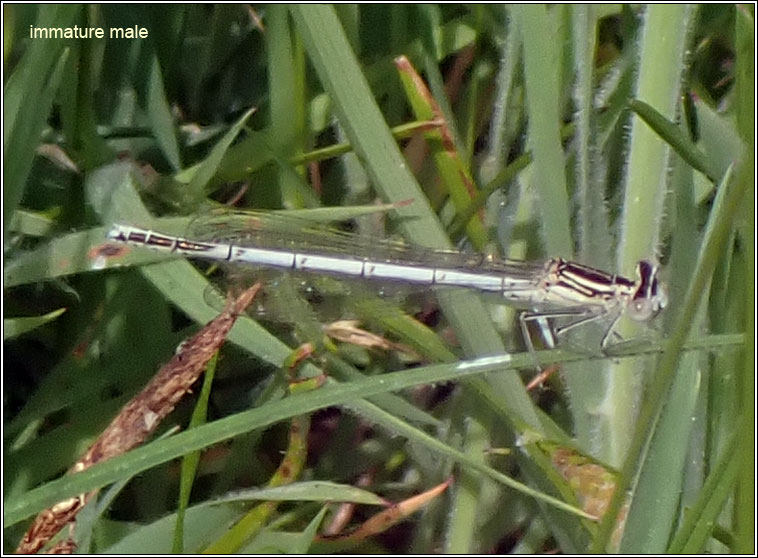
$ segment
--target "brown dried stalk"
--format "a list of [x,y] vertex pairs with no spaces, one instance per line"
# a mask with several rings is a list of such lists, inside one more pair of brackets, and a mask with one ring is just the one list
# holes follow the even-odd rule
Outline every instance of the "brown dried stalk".
[[316,540],[325,541],[331,541],[343,543],[348,541],[358,542],[381,533],[408,517],[426,505],[445,491],[454,482],[451,476],[445,481],[420,494],[393,505],[371,517],[350,533],[333,536],[319,536]]
[[[238,316],[248,307],[260,289],[260,284],[255,284],[236,299],[230,299],[221,314],[209,323],[194,336],[182,344],[173,358],[163,366],[147,386],[124,407],[89,449],[70,470],[68,474],[80,472],[94,465],[124,453],[144,442],[166,416],[170,413],[200,375],[210,359],[223,343]],[[36,553],[56,535],[61,529],[74,520],[77,514],[97,492],[96,490],[57,503],[39,514],[20,542],[16,552],[26,554]],[[69,539],[54,547],[56,552],[70,553],[76,545]]]

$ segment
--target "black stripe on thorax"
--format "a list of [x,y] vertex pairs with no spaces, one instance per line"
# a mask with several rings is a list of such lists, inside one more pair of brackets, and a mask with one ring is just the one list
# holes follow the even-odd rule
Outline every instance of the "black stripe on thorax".
[[635,283],[621,276],[610,274],[594,268],[571,262],[566,262],[561,260],[557,267],[558,284],[564,287],[573,289],[589,297],[614,297],[618,286],[630,288],[634,287]]

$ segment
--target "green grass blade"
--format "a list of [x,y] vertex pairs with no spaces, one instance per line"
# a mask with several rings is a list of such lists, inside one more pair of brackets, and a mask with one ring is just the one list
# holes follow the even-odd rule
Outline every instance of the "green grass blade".
[[557,40],[561,10],[539,5],[514,7],[514,13],[524,49],[524,71],[526,91],[527,111],[529,119],[529,142],[534,160],[532,186],[540,199],[541,231],[546,251],[551,256],[571,257],[574,252],[569,222],[571,214],[566,180],[564,156],[561,144],[559,102],[559,83],[562,72],[563,53],[560,49],[561,41]]
[[30,317],[4,318],[4,340],[8,340],[33,330],[49,322],[54,320],[66,311],[66,308],[61,308],[40,316]]
[[719,177],[717,171],[713,170],[714,165],[708,160],[706,155],[697,148],[682,131],[679,127],[667,119],[647,103],[637,100],[632,100],[629,107],[639,116],[665,141],[686,161],[695,169],[707,176],[711,181],[717,181]]
[[748,181],[744,179],[731,181],[728,173],[716,199],[703,242],[694,275],[688,289],[683,307],[672,330],[671,341],[660,361],[650,391],[650,395],[643,405],[621,473],[616,491],[593,544],[593,549],[598,552],[606,548],[618,513],[627,489],[631,484],[640,465],[640,459],[645,458],[650,437],[656,427],[662,407],[674,379],[681,348],[690,331],[701,296],[706,284],[713,272],[715,264],[732,229],[734,216],[739,208],[748,187]]
[[[670,147],[644,123],[633,116],[625,182],[616,269],[627,276],[633,275],[638,260],[654,257],[658,252],[661,243],[662,225],[670,166]],[[650,105],[673,121],[681,91],[681,78],[685,61],[689,35],[689,23],[696,9],[689,6],[651,6],[646,9],[640,34],[639,67],[635,96]],[[628,426],[635,423],[638,415],[640,371],[636,363],[628,362],[610,368],[607,372],[609,379],[607,392],[613,403],[608,403],[614,411],[607,421],[610,452],[604,459],[616,466],[624,461],[631,439],[632,431]],[[623,337],[634,337],[633,325],[621,322],[617,332]],[[677,81],[670,76],[681,76]]]
[[[415,203],[398,209],[403,229],[408,239],[421,245],[440,248],[450,247],[449,241],[398,150],[355,58],[332,8],[318,5],[292,5],[291,10],[309,55],[325,88],[334,100],[336,113],[356,153],[363,162],[374,185],[385,200],[395,202],[413,199]],[[445,312],[454,325],[464,346],[470,354],[501,353],[503,347],[479,299],[470,293],[447,293],[439,298]],[[505,375],[492,380],[498,384],[492,387],[501,393],[510,393],[509,400],[528,422],[538,424],[533,408],[520,380],[514,375]]]
[[181,154],[172,117],[170,104],[167,98],[164,83],[164,78],[157,56],[151,56],[149,74],[146,81],[146,108],[154,135],[171,167],[176,171],[182,168]]
[[[306,115],[303,108],[305,104],[305,68],[302,47],[291,32],[289,15],[287,7],[283,5],[272,5],[268,14],[267,47],[269,83],[269,96],[271,107],[271,128],[278,131],[272,138],[272,147],[278,156],[288,160],[305,150],[305,129]],[[292,176],[285,172],[280,172],[277,177],[282,206],[289,208],[304,207],[305,200],[300,191],[302,180],[297,176]]]
[[[664,207],[663,201],[667,186],[666,181],[669,168],[669,149],[663,140],[645,124],[633,117],[631,127],[630,152],[628,158],[629,171],[626,178],[623,222],[621,226],[619,271],[631,275],[637,262],[656,253],[660,242],[659,233]],[[687,24],[694,16],[695,7],[683,5],[673,6],[660,6],[650,5],[646,11],[640,39],[640,67],[635,95],[638,100],[648,104],[669,120],[674,119],[681,90],[681,80],[670,80],[669,76],[682,76],[690,28]]]
[[[487,357],[467,363],[426,367],[421,369],[391,373],[346,384],[331,385],[312,392],[296,395],[264,405],[145,446],[101,464],[96,465],[79,474],[64,477],[46,484],[6,503],[3,514],[7,526],[19,521],[64,498],[95,489],[124,477],[124,473],[132,475],[185,454],[217,443],[237,435],[270,425],[295,416],[333,405],[347,404],[370,405],[356,401],[356,396],[365,397],[408,388],[415,385],[438,382],[526,364],[531,361],[530,356],[512,357],[506,355],[495,358]],[[487,474],[498,481],[564,509],[572,509],[561,502],[543,495],[469,459],[463,454],[448,447],[421,431],[417,431],[419,438],[431,447]],[[397,428],[410,428],[391,418]]]
[[583,263],[608,269],[610,263],[611,245],[609,236],[605,233],[610,227],[605,198],[603,185],[598,174],[602,175],[600,161],[597,128],[597,119],[593,111],[594,89],[594,58],[597,47],[598,17],[598,7],[591,5],[576,5],[571,8],[573,52],[577,80],[574,90],[574,97],[577,108],[576,117],[576,180],[578,255]]
[[[396,502],[455,477],[451,488],[399,528],[410,537],[373,537],[344,549],[384,553],[515,551],[581,553],[593,550],[754,552],[754,398],[754,8],[749,5],[423,5],[151,6],[14,4],[5,6],[4,142],[6,334],[29,318],[38,326],[51,309],[66,308],[65,314],[6,341],[4,447],[8,546],[19,540],[29,522],[19,520],[63,499],[102,486],[100,505],[82,509],[73,538],[83,552],[171,552],[179,506],[184,515],[183,550],[197,552],[231,536],[227,529],[258,503],[210,502],[275,478],[333,481],[349,479]],[[274,272],[244,265],[218,265],[106,240],[107,228],[115,222],[192,238],[193,211],[209,203],[256,210],[298,207],[301,218],[370,236],[403,236],[409,244],[476,251],[462,233],[467,223],[482,221],[487,251],[530,261],[559,254],[631,279],[637,259],[659,257],[670,302],[651,328],[624,318],[617,332],[626,339],[594,355],[604,324],[589,324],[558,340],[562,347],[583,347],[584,354],[538,351],[537,360],[561,365],[539,391],[525,392],[533,362],[522,350],[517,307],[461,289],[435,289],[436,306],[401,297],[405,287],[384,289],[379,301],[361,292],[378,286],[308,274],[287,299],[279,275],[235,326],[219,360],[207,425],[149,443],[112,462],[57,480],[186,337],[217,315],[223,301],[215,278],[269,277]],[[362,520],[360,509],[340,528],[325,504],[316,488],[303,485],[305,500],[267,500],[233,545],[245,553],[333,552],[337,543],[311,544],[319,529],[350,531]],[[330,377],[322,393],[286,395],[285,374],[276,373],[298,344],[308,341],[316,348],[303,364],[300,390]],[[439,123],[416,119],[409,107],[428,112],[433,97],[448,126],[433,159],[421,135],[438,139]],[[419,72],[431,93],[411,85],[411,104],[393,62],[401,55]],[[30,38],[33,30],[72,30],[102,27],[106,39]],[[576,514],[575,507],[601,516],[616,481],[619,487],[609,515],[624,515],[625,533],[607,518],[599,525]],[[455,208],[438,175],[457,188],[476,181],[483,187]],[[170,461],[204,450],[192,482]],[[279,467],[281,449],[307,446],[288,475]],[[191,401],[185,401],[167,419],[166,432],[190,421]],[[148,30],[148,39],[107,40],[111,30]],[[491,355],[491,368],[472,370],[460,355]],[[293,445],[287,422],[305,434],[310,419],[314,430]],[[738,209],[727,210],[736,189],[743,192]],[[713,255],[714,235],[727,239]],[[250,319],[266,307],[265,322]]]
[[[176,524],[174,533],[173,552],[180,555],[183,551],[184,537],[184,521],[200,459],[200,451],[185,454],[182,461]],[[189,428],[196,427],[207,422],[208,404],[218,359],[217,351],[206,366],[203,376],[203,383],[199,397],[192,414],[190,421]]]
[[243,501],[269,500],[282,501],[352,502],[380,506],[386,505],[386,500],[369,491],[349,485],[332,482],[318,481],[301,481],[282,486],[259,488],[239,491],[222,497],[216,500],[206,502],[202,505],[215,505],[232,502]]
[[[755,453],[749,445],[755,438],[755,354],[754,345],[745,347],[738,391],[743,394],[742,411],[748,416],[741,434],[746,443],[740,444],[741,469],[739,475],[739,488],[736,495],[735,538],[734,552],[750,554],[755,552]],[[755,10],[741,6],[736,9],[735,31],[737,48],[736,81],[737,92],[736,117],[739,134],[746,147],[739,174],[740,179],[746,182],[753,179],[755,171],[755,135],[754,131],[755,111],[755,17]],[[750,337],[755,330],[755,291],[752,287],[755,277],[755,253],[751,248],[755,247],[755,204],[750,201],[750,195],[746,193],[744,208],[745,223],[741,229],[741,234],[747,247],[744,279],[747,294],[745,302],[746,313],[744,330]]]
[[685,510],[682,524],[677,531],[666,550],[668,554],[702,553],[705,549],[705,542],[710,535],[724,504],[734,488],[737,477],[739,462],[735,454],[737,440],[738,436],[734,433],[724,448],[722,454],[713,467],[701,490],[699,499],[692,508]]
[[663,553],[666,549],[677,514],[682,491],[683,475],[694,424],[695,404],[701,388],[702,380],[700,354],[689,354],[682,358],[668,401],[652,439],[640,475],[632,504],[628,512],[620,548],[621,553],[635,553],[650,554]]
[[[469,205],[475,192],[474,183],[463,157],[456,149],[456,145],[447,122],[443,121],[440,127],[426,132],[425,137],[440,178],[455,207],[458,214]],[[405,57],[398,57],[395,61],[399,76],[415,116],[419,120],[431,120],[444,118],[438,102],[432,96],[420,76]],[[486,242],[486,234],[480,219],[473,218],[466,221],[466,228],[469,238],[476,249],[482,250]]]
[[207,186],[216,173],[223,158],[229,148],[249,118],[256,109],[249,109],[237,121],[214,147],[208,157],[196,167],[195,172],[190,181],[187,187],[189,199],[195,203],[199,203],[205,196]]
[[[3,153],[5,187],[3,193],[3,205],[4,235],[13,214],[21,200],[32,165],[39,139],[59,84],[64,74],[68,53],[59,42],[61,49],[58,57],[49,61],[33,57],[37,49],[31,49],[28,65],[17,69],[22,75],[18,81],[10,81],[5,90],[7,95],[14,94],[19,97],[18,116],[10,111],[10,105],[5,105],[4,115],[8,117],[6,121],[6,130],[10,130]],[[76,6],[61,7],[61,13],[71,18],[76,12]],[[39,76],[35,75],[34,79],[25,80],[26,75],[42,72]],[[19,90],[9,91],[15,85]]]

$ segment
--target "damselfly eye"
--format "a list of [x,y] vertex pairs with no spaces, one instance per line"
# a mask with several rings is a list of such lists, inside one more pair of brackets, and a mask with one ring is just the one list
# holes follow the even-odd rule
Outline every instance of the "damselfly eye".
[[644,299],[637,299],[639,300],[634,300],[627,310],[629,317],[636,321],[646,321],[652,318],[658,311],[655,304],[652,301]]
[[642,260],[638,263],[637,270],[637,287],[633,299],[627,308],[627,313],[633,320],[642,322],[650,320],[656,316],[666,305],[668,301],[667,293],[665,288],[658,279],[658,265],[646,260]]
[[656,284],[656,294],[648,298],[640,298],[634,299],[627,309],[627,313],[632,320],[643,322],[653,319],[667,305],[668,299],[665,288],[660,284]]

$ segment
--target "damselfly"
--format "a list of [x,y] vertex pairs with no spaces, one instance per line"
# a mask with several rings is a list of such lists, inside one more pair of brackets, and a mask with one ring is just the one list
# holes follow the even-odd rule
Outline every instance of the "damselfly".
[[638,263],[634,280],[559,258],[550,259],[542,263],[531,263],[456,252],[426,249],[390,241],[368,241],[355,234],[337,231],[309,236],[307,230],[267,230],[265,214],[253,213],[245,226],[225,227],[223,219],[206,226],[217,229],[212,241],[180,237],[126,225],[114,225],[107,234],[110,240],[196,258],[256,266],[408,283],[432,287],[461,287],[499,294],[507,302],[523,309],[518,319],[530,353],[534,350],[527,327],[529,321],[564,319],[567,323],[553,332],[558,335],[584,324],[604,319],[610,322],[602,338],[601,347],[605,349],[622,315],[638,322],[649,322],[667,303],[666,291],[658,277],[658,266],[645,259]]

